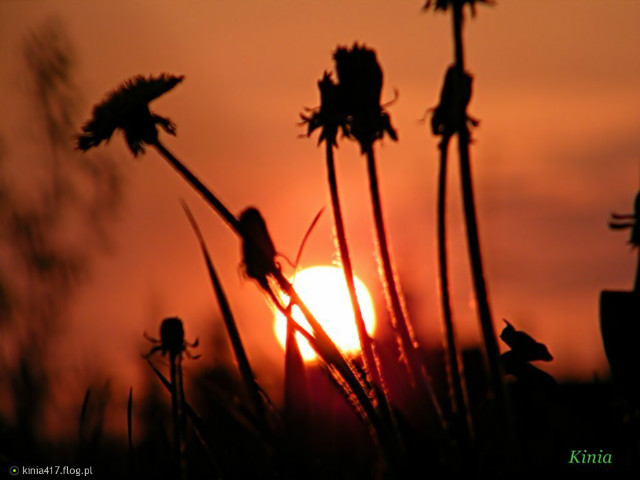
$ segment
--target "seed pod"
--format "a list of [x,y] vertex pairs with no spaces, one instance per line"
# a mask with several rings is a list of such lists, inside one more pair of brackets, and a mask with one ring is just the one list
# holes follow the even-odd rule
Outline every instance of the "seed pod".
[[472,77],[465,72],[461,72],[454,66],[450,66],[446,73],[444,83],[441,92],[439,105],[434,109],[431,121],[432,133],[435,135],[441,135],[450,136],[454,133],[460,131],[465,127],[467,122],[474,124],[474,120],[466,115],[466,109],[470,101],[472,90]]
[[242,236],[242,248],[244,269],[247,276],[256,280],[264,290],[270,290],[267,278],[267,276],[280,270],[275,258],[277,253],[268,231],[265,221],[259,211],[253,207],[249,207],[240,214],[240,232]]
[[168,352],[171,354],[176,355],[182,352],[185,348],[185,338],[183,325],[181,320],[176,317],[171,317],[163,320],[160,330],[162,354]]

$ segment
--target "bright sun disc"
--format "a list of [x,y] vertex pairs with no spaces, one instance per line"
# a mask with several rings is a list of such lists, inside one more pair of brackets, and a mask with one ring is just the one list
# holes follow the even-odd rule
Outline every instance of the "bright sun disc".
[[[360,345],[352,308],[343,272],[341,268],[329,266],[314,266],[300,271],[296,274],[293,285],[298,294],[330,337],[344,354],[354,354],[360,351]],[[362,281],[354,276],[356,293],[367,331],[372,335],[375,329],[375,317],[373,305],[370,294]],[[287,321],[284,316],[277,310],[275,317],[274,329],[279,342],[285,349]],[[310,361],[316,359],[316,354],[305,338],[298,332],[297,339],[302,356],[305,361]],[[304,328],[311,331],[304,317],[297,307],[293,307],[293,318]],[[287,301],[287,297],[283,296],[283,300]]]

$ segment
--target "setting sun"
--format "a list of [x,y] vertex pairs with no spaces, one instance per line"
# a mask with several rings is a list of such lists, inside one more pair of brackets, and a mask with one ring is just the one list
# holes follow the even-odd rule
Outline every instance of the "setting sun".
[[[341,351],[348,354],[360,351],[359,341],[344,275],[341,268],[330,266],[315,266],[299,271],[293,281],[293,285],[299,295]],[[373,304],[368,289],[359,278],[355,277],[356,292],[368,333],[373,334],[375,327],[375,317]],[[284,347],[286,340],[286,319],[280,312],[276,312],[274,329],[279,342]],[[304,361],[310,361],[316,358],[315,352],[304,338],[298,334],[298,342]],[[293,312],[294,317],[304,328],[310,328],[299,310],[294,307]]]

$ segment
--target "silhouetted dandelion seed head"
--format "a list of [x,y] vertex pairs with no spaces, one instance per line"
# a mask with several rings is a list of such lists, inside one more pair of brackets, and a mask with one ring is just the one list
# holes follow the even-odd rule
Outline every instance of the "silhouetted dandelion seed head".
[[265,290],[269,288],[267,276],[272,274],[279,270],[278,264],[275,259],[277,253],[267,228],[266,223],[259,210],[253,207],[249,207],[241,213],[239,220],[240,224],[240,233],[242,237],[242,252],[244,269],[247,276],[256,280]]
[[304,124],[308,124],[307,136],[309,136],[318,128],[322,128],[318,141],[320,144],[324,139],[332,145],[337,145],[336,138],[339,129],[342,129],[343,136],[347,134],[346,113],[343,107],[342,95],[342,91],[339,85],[335,83],[330,73],[325,72],[322,79],[318,81],[318,85],[320,93],[320,107],[311,115],[300,114]]
[[198,344],[198,340],[190,344],[186,342],[184,329],[182,321],[177,317],[169,317],[162,321],[160,329],[160,340],[158,340],[146,337],[154,343],[159,343],[159,345],[153,347],[147,355],[147,358],[160,349],[163,354],[168,353],[173,356],[180,355],[185,352],[190,358],[197,358],[197,356],[192,356],[187,349],[189,347],[196,347]]
[[149,103],[173,88],[185,78],[168,74],[162,74],[156,77],[151,76],[147,78],[140,75],[128,80],[121,86],[109,94],[105,100],[94,107],[92,117],[82,128],[82,132],[77,139],[77,148],[84,151],[109,141],[115,130],[121,129],[124,133],[128,146],[135,156],[144,152],[144,144],[151,144],[157,141],[157,124],[169,134],[175,135],[176,128],[170,119],[157,115],[149,110]]
[[308,124],[308,136],[318,128],[323,128],[318,142],[326,140],[335,146],[337,133],[341,129],[344,136],[355,139],[360,143],[363,152],[369,149],[375,140],[381,139],[385,133],[394,140],[397,140],[397,133],[391,125],[389,116],[380,104],[383,81],[383,74],[374,51],[356,43],[352,48],[338,47],[333,56],[335,63],[338,83],[334,82],[330,74],[325,72],[324,76],[318,83],[322,105],[310,116],[301,115],[303,122]]

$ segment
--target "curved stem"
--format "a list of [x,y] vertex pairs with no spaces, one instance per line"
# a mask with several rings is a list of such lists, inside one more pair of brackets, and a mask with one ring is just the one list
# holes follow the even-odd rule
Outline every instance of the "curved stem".
[[[522,453],[517,438],[510,400],[505,383],[498,344],[491,313],[480,248],[476,211],[469,152],[469,131],[466,125],[457,132],[460,167],[460,176],[466,227],[468,248],[477,307],[489,369],[491,387],[496,397],[498,409],[506,436],[506,447],[510,452],[509,458],[510,468],[517,471],[522,469]],[[460,72],[464,72],[464,56],[462,36],[463,13],[462,8],[465,2],[459,1],[453,1],[453,24],[455,51],[455,63]]]
[[239,232],[239,222],[236,218],[204,184],[179,160],[158,140],[152,144],[169,163],[172,167],[178,171],[185,179],[222,217],[236,232]]
[[412,329],[404,310],[391,260],[390,251],[383,217],[378,178],[373,147],[369,146],[365,151],[366,156],[373,213],[378,246],[382,270],[381,275],[393,323],[393,327],[400,340],[401,347],[404,354],[409,375],[424,391],[432,402],[439,420],[444,431],[448,434],[448,427],[439,404],[432,387],[424,363],[420,357]]
[[445,136],[440,145],[440,167],[438,187],[437,214],[438,236],[438,251],[441,299],[441,305],[446,337],[447,370],[451,392],[452,409],[459,419],[464,428],[466,435],[469,439],[473,438],[473,430],[467,395],[464,383],[464,367],[459,354],[456,338],[451,305],[448,269],[446,215],[447,169],[447,154],[450,137]]
[[388,407],[386,398],[387,394],[382,374],[378,369],[379,362],[376,361],[371,339],[366,328],[356,293],[353,270],[347,241],[337,183],[337,178],[332,144],[326,141],[326,155],[328,176],[336,235],[338,241],[339,253],[352,308],[363,355],[363,363],[365,374],[372,385],[381,386],[383,395],[378,399],[387,410]]
[[363,365],[366,378],[372,387],[372,394],[378,404],[380,413],[388,428],[394,432],[394,436],[398,444],[400,444],[400,437],[396,427],[388,397],[388,391],[382,370],[381,364],[373,348],[372,340],[366,328],[356,293],[353,270],[346,235],[341,205],[339,197],[333,147],[330,141],[326,141],[326,157],[328,177],[336,235],[338,241],[339,253],[356,325],[363,356]]
[[[490,377],[493,390],[502,404],[508,405],[506,389],[504,382],[499,350],[491,313],[480,248],[473,185],[471,175],[469,148],[469,134],[468,129],[464,128],[458,134],[458,145],[460,164],[460,172],[469,254],[478,312],[489,368]],[[462,42],[462,24],[463,20],[462,7],[462,2],[453,2],[453,19],[456,62],[456,66],[464,72],[464,62]]]

